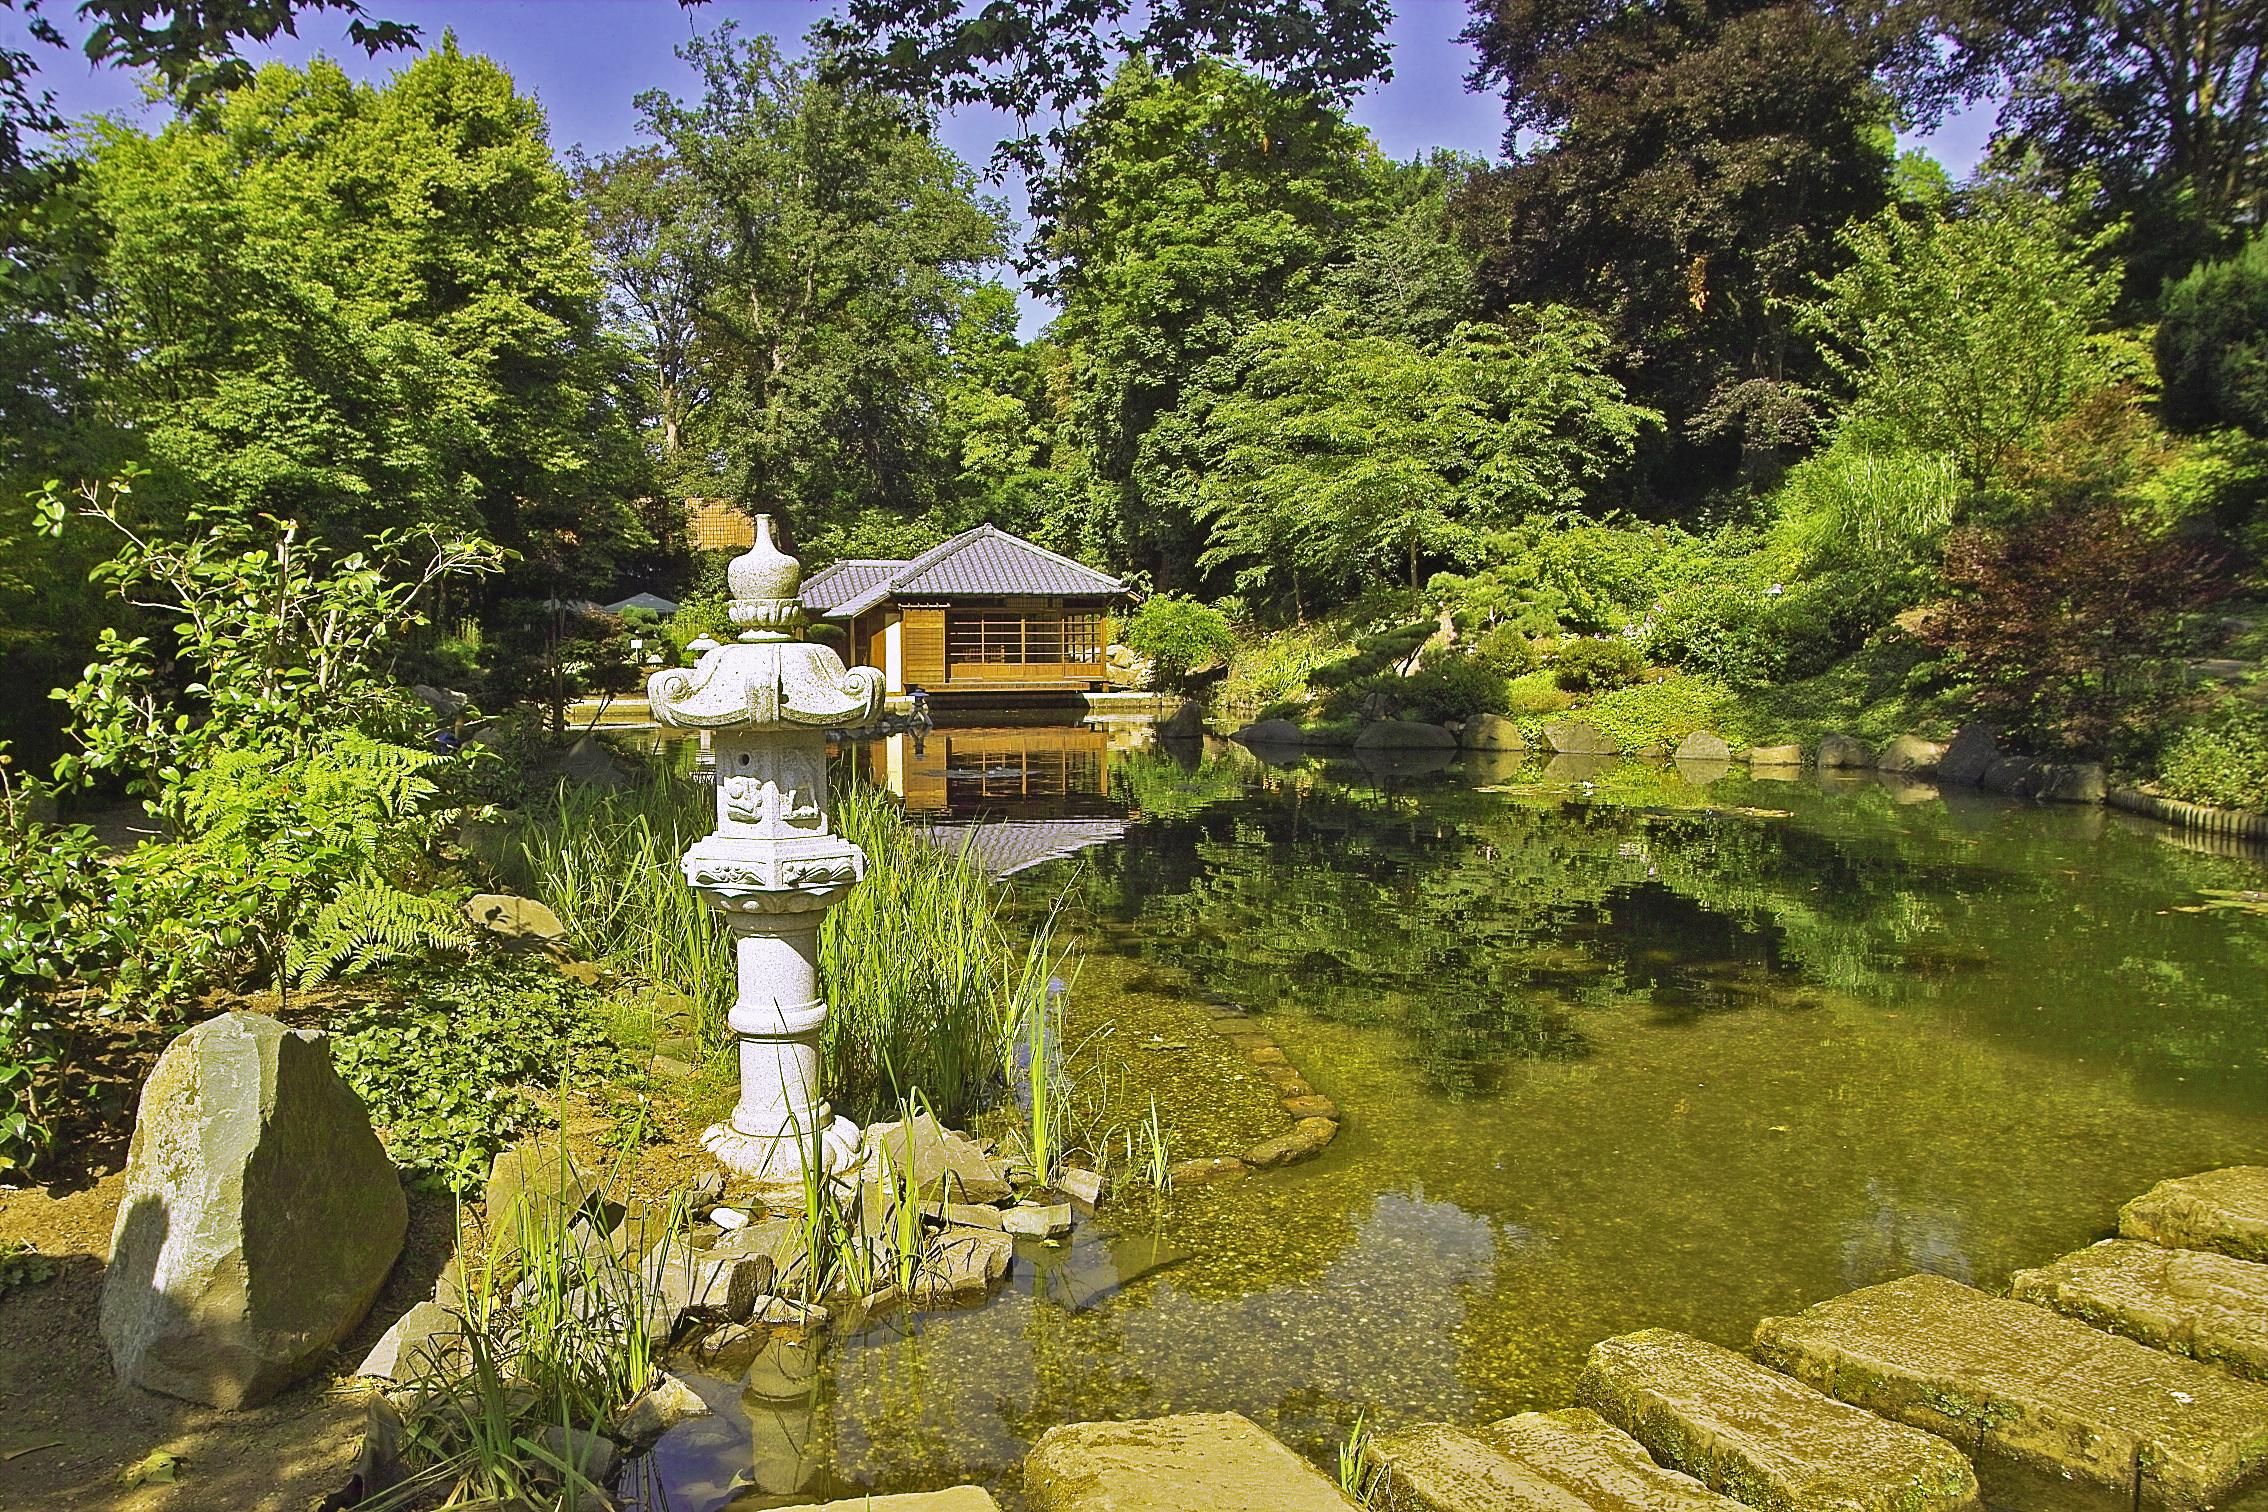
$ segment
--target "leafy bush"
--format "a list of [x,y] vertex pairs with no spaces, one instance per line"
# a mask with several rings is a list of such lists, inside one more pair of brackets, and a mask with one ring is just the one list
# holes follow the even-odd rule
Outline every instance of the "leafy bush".
[[2166,746],[2158,764],[2160,786],[2172,796],[2185,801],[2268,812],[2268,708],[2237,697],[2221,703],[2202,718],[2181,729]]
[[1345,656],[1351,647],[1336,626],[1318,623],[1291,627],[1265,635],[1242,638],[1230,657],[1229,669],[1218,690],[1219,700],[1230,709],[1270,708],[1282,705],[1303,705],[1310,692],[1310,678],[1320,668]]
[[1438,628],[1431,620],[1408,623],[1362,637],[1345,655],[1314,670],[1308,679],[1313,686],[1324,689],[1344,689],[1387,672],[1397,676]]
[[1645,658],[1635,644],[1619,636],[1600,639],[1579,639],[1561,642],[1552,661],[1555,680],[1560,689],[1578,693],[1610,690],[1631,685],[1645,672]]
[[1532,670],[1538,665],[1538,654],[1532,641],[1513,625],[1499,625],[1480,637],[1475,649],[1475,654],[1505,677],[1516,677]]
[[1507,712],[1515,716],[1538,716],[1560,712],[1573,705],[1574,696],[1559,687],[1553,673],[1547,669],[1512,678],[1507,684]]
[[2268,435],[2268,233],[2256,233],[2236,257],[2201,264],[2163,290],[2155,356],[2163,384],[2162,411],[2170,426],[2196,431],[2231,424],[2256,435]]
[[330,1023],[332,1060],[344,1080],[363,1099],[397,1166],[420,1181],[462,1194],[485,1180],[493,1155],[542,1121],[546,1100],[576,1077],[607,1078],[622,1071],[621,1057],[600,1029],[593,993],[561,976],[556,967],[537,957],[505,957],[453,969],[407,975],[385,999],[348,1010]]
[[1930,615],[1923,633],[1970,685],[1977,706],[2041,748],[2108,752],[2118,740],[2145,726],[2180,678],[2178,659],[2189,637],[2185,615],[2224,587],[2213,561],[2194,545],[2153,534],[2112,507],[2051,513],[2012,531],[1973,529],[1956,532],[1947,543],[1944,577],[1951,596]]
[[1712,679],[1680,674],[1603,693],[1585,703],[1581,718],[1609,736],[1627,753],[1650,749],[1673,750],[1686,736],[1704,728],[1739,739],[1745,734],[1737,728],[1737,705],[1728,688]]
[[1185,686],[1190,673],[1221,663],[1235,649],[1236,637],[1227,617],[1216,609],[1189,598],[1159,593],[1144,602],[1125,626],[1122,639],[1132,650],[1152,661],[1159,684],[1173,689]]
[[1399,686],[1388,690],[1401,718],[1436,724],[1467,720],[1480,713],[1505,713],[1508,709],[1507,680],[1502,672],[1485,659],[1453,651],[1428,656],[1415,675],[1398,680]]

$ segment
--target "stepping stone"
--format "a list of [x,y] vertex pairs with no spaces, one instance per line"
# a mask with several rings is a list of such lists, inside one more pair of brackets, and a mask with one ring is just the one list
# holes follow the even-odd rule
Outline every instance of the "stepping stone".
[[1377,1439],[1366,1449],[1366,1465],[1378,1471],[1370,1503],[1375,1512],[1585,1512],[1589,1509],[1627,1509],[1631,1512],[1735,1512],[1739,1505],[1711,1491],[1692,1478],[1656,1465],[1640,1444],[1585,1408],[1549,1413],[1530,1413],[1469,1431],[1443,1425],[1426,1425]]
[[969,1485],[941,1491],[851,1498],[822,1504],[808,1503],[781,1509],[781,1512],[999,1512],[998,1503],[981,1487]]
[[2134,1240],[2106,1240],[2038,1269],[2017,1272],[2010,1285],[2013,1296],[2142,1343],[2215,1364],[2256,1381],[2268,1381],[2268,1266],[2205,1251],[2169,1249]]
[[1636,1439],[1658,1463],[1683,1472],[1711,1489],[1767,1512],[1975,1512],[1980,1505],[1977,1479],[1965,1456],[1942,1440],[1838,1401],[1737,1353],[1670,1330],[1649,1330],[1602,1341],[1592,1349],[1578,1386],[1581,1402]]
[[1239,1414],[1184,1414],[1145,1420],[1064,1425],[1050,1429],[1034,1444],[1024,1463],[1024,1495],[1032,1512],[1355,1512],[1356,1504],[1298,1455]]
[[1758,1358],[1838,1397],[2015,1465],[2100,1485],[2145,1507],[2207,1508],[2268,1469],[2268,1388],[2095,1329],[2039,1307],[1995,1297],[1943,1277],[1915,1275],[1821,1303],[1796,1317],[1764,1320],[1755,1338]]
[[2119,1231],[2122,1236],[2176,1248],[2216,1251],[2240,1259],[2268,1262],[2268,1165],[2226,1168],[2162,1182],[2121,1209]]

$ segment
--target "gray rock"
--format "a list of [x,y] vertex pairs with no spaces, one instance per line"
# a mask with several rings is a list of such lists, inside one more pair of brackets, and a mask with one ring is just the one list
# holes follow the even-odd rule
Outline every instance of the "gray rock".
[[465,712],[469,702],[466,694],[425,684],[413,684],[410,691],[430,708],[437,718],[445,723],[452,722]]
[[1072,1225],[1072,1209],[1070,1203],[1043,1204],[1024,1202],[1007,1209],[1002,1215],[1002,1228],[1006,1233],[1031,1237],[1054,1237],[1068,1232]]
[[649,1254],[642,1266],[641,1276],[670,1306],[672,1327],[689,1316],[720,1317],[734,1321],[746,1320],[774,1280],[775,1266],[769,1255],[727,1254],[670,1248]]
[[1075,1201],[1090,1209],[1099,1204],[1103,1195],[1103,1178],[1095,1171],[1072,1168],[1062,1172],[1055,1182],[1056,1188]]
[[907,1121],[875,1124],[866,1131],[864,1143],[870,1162],[885,1162],[904,1177],[904,1162],[911,1157],[913,1179],[921,1199],[959,1201],[981,1204],[1002,1200],[1012,1195],[1012,1186],[979,1144],[939,1125],[933,1115],[922,1113]]
[[1586,721],[1569,719],[1554,721],[1545,725],[1543,733],[1552,750],[1557,754],[1585,756],[1612,756],[1620,754],[1619,747],[1614,740]]
[[994,1287],[1004,1281],[1013,1260],[1014,1240],[1006,1232],[984,1228],[948,1228],[925,1248],[908,1300],[916,1307],[949,1307],[981,1303]]
[[1974,725],[1959,730],[1940,755],[1937,770],[1939,782],[1961,786],[1978,786],[1986,772],[2002,755],[1995,731],[1986,726]]
[[1909,734],[1897,737],[1884,747],[1876,761],[1876,767],[1880,772],[1918,776],[1935,774],[1948,747],[1943,743],[1926,740]]
[[2100,763],[2056,763],[2042,765],[2035,774],[2032,796],[2043,802],[2086,804],[2098,804],[2106,801],[2108,789],[2106,771]]
[[553,1423],[535,1437],[554,1463],[566,1465],[591,1486],[603,1489],[611,1481],[620,1458],[618,1448],[610,1437],[592,1428],[569,1428]]
[[559,775],[578,785],[603,790],[617,789],[628,785],[632,779],[607,746],[595,736],[587,735],[578,740],[558,764]]
[[1352,745],[1358,753],[1382,750],[1452,751],[1458,746],[1457,737],[1439,725],[1399,720],[1380,720],[1364,726]]
[[1818,747],[1817,764],[1821,769],[1842,769],[1865,770],[1876,766],[1874,755],[1865,744],[1855,738],[1839,734],[1832,734],[1822,738]]
[[358,1376],[404,1383],[442,1374],[463,1357],[462,1324],[457,1315],[437,1302],[421,1301],[393,1323],[353,1372]]
[[681,1380],[665,1371],[658,1373],[652,1384],[632,1402],[623,1414],[616,1435],[630,1445],[640,1445],[652,1442],[680,1422],[710,1414],[711,1410],[705,1401]]
[[1197,700],[1191,699],[1183,702],[1172,715],[1155,726],[1157,738],[1170,741],[1189,741],[1201,739],[1206,731],[1203,708]]
[[1731,759],[1732,752],[1729,743],[1713,732],[1702,730],[1692,732],[1681,741],[1673,753],[1674,759],[1681,762],[1725,762]]
[[1032,1447],[1024,1463],[1024,1495],[1034,1512],[1354,1512],[1355,1504],[1302,1458],[1239,1414],[1186,1414],[1145,1420],[1061,1425],[1046,1431]]
[[551,1235],[563,1232],[590,1204],[597,1193],[596,1181],[584,1172],[554,1134],[501,1151],[493,1160],[484,1196],[484,1224],[489,1252],[500,1261],[519,1254],[527,1238],[548,1245]]
[[1654,1464],[1640,1444],[1585,1408],[1564,1411],[1527,1413],[1472,1431],[1431,1424],[1382,1437],[1366,1449],[1365,1465],[1383,1472],[1374,1504],[1399,1512],[1572,1512],[1579,1508],[1643,1509],[1647,1512],[1737,1512],[1739,1504],[1713,1492],[1690,1477]]
[[465,903],[465,915],[477,926],[507,941],[551,947],[563,946],[567,933],[566,927],[551,908],[537,900],[506,894],[476,894]]
[[1752,747],[1746,756],[1751,768],[1800,768],[1803,764],[1803,752],[1801,746],[1793,744]]
[[939,1491],[856,1497],[822,1504],[806,1503],[780,1509],[780,1512],[999,1512],[998,1503],[982,1488],[971,1484]]
[[1974,1470],[1958,1451],[1938,1438],[1846,1405],[1734,1352],[1669,1330],[1656,1329],[1604,1340],[1592,1349],[1577,1388],[1581,1402],[1644,1445],[1656,1461],[1765,1512],[1972,1512],[1981,1505]]
[[1987,767],[1977,785],[1989,792],[2008,797],[2028,797],[2034,792],[2041,764],[2031,757],[2004,755]]
[[1519,726],[1514,720],[1500,714],[1482,713],[1467,721],[1458,738],[1461,747],[1471,750],[1516,752],[1525,751],[1526,743]]
[[163,1054],[143,1090],[102,1294],[100,1327],[121,1381],[227,1409],[263,1401],[310,1370],[363,1319],[400,1251],[407,1226],[407,1203],[398,1177],[357,1097],[336,1075],[321,1033],[290,1030],[266,1016],[234,1011],[181,1034]]
[[2158,1183],[2149,1192],[2127,1203],[2119,1213],[2119,1234],[2171,1247],[2212,1251],[2246,1260],[2268,1263],[2268,1165],[2223,1168]]
[[2268,1388],[2083,1325],[2036,1306],[1988,1295],[1947,1278],[1923,1274],[1867,1288],[1821,1303],[1795,1317],[1765,1320],[1756,1332],[1755,1351],[1762,1362],[1881,1416],[1974,1446],[1974,1452],[2112,1491],[2124,1505],[2194,1509],[2213,1507],[2268,1466]]
[[2111,1239],[2066,1256],[2045,1267],[2017,1272],[2010,1283],[2011,1296],[2155,1347],[2211,1363],[2257,1381],[2268,1381],[2268,1266],[2202,1250],[2169,1249],[2138,1240]]
[[1283,719],[1270,719],[1256,722],[1236,732],[1232,738],[1239,743],[1251,746],[1296,747],[1304,742],[1304,733],[1297,725]]

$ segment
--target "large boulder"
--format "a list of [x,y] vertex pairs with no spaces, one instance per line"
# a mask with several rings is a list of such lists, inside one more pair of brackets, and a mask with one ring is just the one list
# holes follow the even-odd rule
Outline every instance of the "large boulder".
[[148,1389],[229,1409],[263,1401],[308,1372],[364,1318],[403,1245],[408,1211],[401,1183],[359,1100],[335,1073],[321,1033],[292,1030],[263,1015],[232,1011],[177,1037],[160,1059],[143,1090],[102,1297],[100,1326],[120,1379]]
[[1752,747],[1747,755],[1751,768],[1770,768],[1775,769],[1800,768],[1803,763],[1802,747],[1794,744]]
[[1033,1512],[1353,1512],[1355,1504],[1303,1459],[1250,1421],[1234,1413],[1197,1413],[1142,1420],[1059,1425],[1042,1434],[1025,1458],[1023,1490]]
[[1554,752],[1565,755],[1608,756],[1620,754],[1620,748],[1612,738],[1585,721],[1572,719],[1551,722],[1544,727],[1544,735]]
[[1465,749],[1488,751],[1525,751],[1525,740],[1516,721],[1500,714],[1482,713],[1475,716],[1466,723],[1458,738]]
[[1732,755],[1731,747],[1723,737],[1707,730],[1697,730],[1687,735],[1674,750],[1673,759],[1682,762],[1728,762]]
[[1012,1187],[1001,1170],[977,1143],[943,1126],[929,1113],[918,1113],[910,1120],[871,1125],[864,1134],[867,1168],[879,1175],[885,1165],[895,1174],[895,1185],[911,1181],[922,1198],[980,1204],[995,1202],[1012,1195]]
[[1957,732],[1938,759],[1937,776],[1941,783],[1962,786],[1979,786],[1989,769],[2002,758],[1996,734],[1990,727],[1969,725]]
[[1894,739],[1886,745],[1876,760],[1876,767],[1881,772],[1914,776],[1928,776],[1936,773],[1947,748],[1944,743],[1926,740],[1912,735],[1903,735]]
[[1159,739],[1170,741],[1200,741],[1206,732],[1203,707],[1196,699],[1184,700],[1171,716],[1157,723],[1155,733]]
[[567,929],[554,910],[540,901],[516,895],[483,893],[472,896],[464,906],[465,915],[475,926],[493,934],[506,943],[559,951],[566,949]]
[[2035,773],[2032,796],[2043,802],[2087,804],[2101,804],[2107,799],[2107,778],[2105,770],[2100,763],[2052,763],[2041,765]]
[[1439,725],[1399,720],[1380,720],[1365,726],[1353,743],[1357,752],[1385,749],[1404,750],[1455,750],[1458,738]]
[[1854,737],[1838,734],[1831,734],[1822,738],[1818,747],[1817,762],[1822,770],[1842,769],[1870,769],[1876,765],[1874,755],[1865,744]]
[[1287,720],[1267,719],[1249,725],[1235,733],[1232,738],[1243,745],[1282,748],[1301,746],[1305,737],[1300,727]]

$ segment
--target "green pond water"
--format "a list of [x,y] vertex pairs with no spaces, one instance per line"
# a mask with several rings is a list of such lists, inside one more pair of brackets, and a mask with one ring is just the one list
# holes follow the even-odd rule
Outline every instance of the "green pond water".
[[[1033,906],[1066,893],[1080,951],[1074,1017],[1140,1037],[1146,1004],[1181,1000],[1247,1007],[1347,1117],[1341,1138],[1316,1162],[1104,1215],[1067,1248],[1024,1252],[1009,1291],[981,1310],[895,1320],[813,1354],[773,1351],[742,1376],[697,1381],[719,1413],[674,1430],[643,1469],[647,1505],[691,1512],[980,1481],[1014,1506],[1022,1453],[1055,1423],[1198,1410],[1242,1411],[1323,1464],[1362,1412],[1374,1430],[1429,1418],[1468,1423],[1568,1401],[1586,1349],[1602,1336],[1660,1325],[1743,1346],[1758,1319],[1919,1269],[1986,1286],[2111,1232],[2119,1205],[2163,1177],[2268,1158],[2268,917],[2210,907],[2215,892],[2268,888],[2264,864],[2104,810],[2049,809],[1881,782],[1686,781],[1663,768],[1466,768],[1384,774],[1311,762],[1280,768],[1216,747],[1207,754],[1117,753],[1105,769],[1126,833],[1013,878]],[[1210,1111],[1184,1095],[1166,1112],[1190,1154]]]

